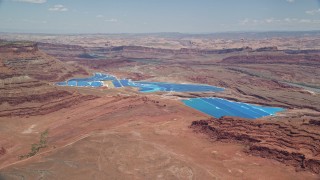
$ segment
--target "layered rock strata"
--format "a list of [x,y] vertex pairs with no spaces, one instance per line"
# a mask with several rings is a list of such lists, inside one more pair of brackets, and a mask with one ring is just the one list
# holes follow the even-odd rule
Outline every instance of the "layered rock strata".
[[213,118],[206,120],[194,121],[190,127],[194,129],[195,132],[207,134],[213,141],[233,142],[240,143],[246,146],[245,151],[250,154],[267,158],[274,159],[288,165],[296,167],[299,170],[308,170],[318,174],[320,174],[320,132],[319,126],[314,125],[316,120],[303,120],[306,122],[299,122],[297,119],[295,123],[292,122],[266,121],[261,120],[253,121],[248,120],[228,117],[223,117],[219,119]]

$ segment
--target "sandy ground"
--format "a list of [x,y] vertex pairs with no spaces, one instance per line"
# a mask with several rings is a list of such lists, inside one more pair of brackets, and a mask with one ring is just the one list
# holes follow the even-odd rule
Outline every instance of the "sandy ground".
[[[189,127],[192,121],[207,118],[207,116],[184,106],[176,100],[161,99],[152,95],[147,98],[140,96],[127,98],[121,97],[104,97],[87,102],[46,115],[24,118],[15,118],[15,122],[10,118],[0,118],[0,132],[1,142],[7,149],[8,155],[1,157],[0,169],[0,178],[9,179],[18,179],[22,178],[33,179],[101,179],[105,178],[112,179],[316,179],[320,177],[309,172],[296,172],[294,168],[286,166],[276,161],[247,155],[243,152],[244,146],[211,141],[200,134],[196,134]],[[17,156],[28,152],[31,144],[37,142],[39,138],[39,132],[42,132],[49,127],[48,147],[42,150],[35,156],[25,160],[19,161]],[[7,135],[15,133],[15,137]]]

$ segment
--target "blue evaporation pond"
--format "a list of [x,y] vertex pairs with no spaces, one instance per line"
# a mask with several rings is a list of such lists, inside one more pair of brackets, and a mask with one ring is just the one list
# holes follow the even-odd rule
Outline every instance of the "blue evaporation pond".
[[116,88],[118,88],[123,87],[119,80],[116,79],[112,81],[112,82]]
[[223,88],[219,88],[214,86],[205,85],[197,84],[177,84],[173,83],[155,82],[150,82],[139,81],[135,81],[132,86],[140,88],[139,92],[150,92],[165,91],[184,92],[220,92],[224,90]]
[[[117,79],[117,78],[111,75],[99,73],[95,73],[94,76],[86,78],[79,78],[71,79],[65,82],[60,82],[56,83],[57,85],[62,86],[69,86],[86,87],[99,87],[103,86],[102,80],[103,81],[110,80],[114,82],[112,83],[116,83],[115,87],[121,87],[121,85]],[[116,81],[118,82],[115,82]]]
[[187,100],[182,100],[183,103],[188,106],[209,115],[214,117],[219,118],[223,116],[233,116],[245,118],[252,119],[260,118],[266,116],[274,115],[278,112],[284,111],[284,108],[260,106],[238,102],[229,101],[225,99],[219,98],[192,98]]
[[128,83],[130,83],[128,79],[121,79],[120,82],[124,87],[127,87],[131,85]]
[[181,92],[219,92],[225,90],[222,88],[220,88],[213,86],[197,84],[177,84],[173,83],[155,82],[136,81],[132,81],[127,79],[123,79],[119,80],[114,76],[106,74],[99,73],[95,73],[94,76],[86,78],[81,78],[71,79],[65,82],[61,82],[55,83],[58,85],[63,86],[67,86],[90,87],[99,87],[103,86],[103,85],[102,81],[111,80],[114,85],[116,88],[127,87],[135,87],[139,88],[139,91],[144,93],[151,92],[165,91],[170,92],[168,91]]

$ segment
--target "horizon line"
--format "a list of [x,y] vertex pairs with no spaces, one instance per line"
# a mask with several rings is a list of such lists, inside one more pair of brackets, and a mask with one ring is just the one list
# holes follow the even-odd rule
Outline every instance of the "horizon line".
[[245,31],[228,31],[208,32],[169,32],[171,31],[165,32],[134,32],[132,33],[128,32],[110,33],[55,33],[35,32],[16,32],[0,31],[0,34],[29,34],[48,35],[133,35],[160,34],[171,34],[190,35],[208,35],[221,34],[225,33],[228,34],[247,33],[302,33],[315,32],[313,33],[319,32],[320,34],[320,30],[271,30],[263,31],[255,30],[249,31],[251,30],[247,30]]

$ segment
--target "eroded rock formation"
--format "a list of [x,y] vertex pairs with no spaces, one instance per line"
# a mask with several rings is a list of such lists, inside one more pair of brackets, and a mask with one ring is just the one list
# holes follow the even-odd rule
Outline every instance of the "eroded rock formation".
[[253,121],[243,119],[227,117],[223,117],[219,119],[214,118],[206,120],[194,121],[190,127],[194,129],[195,132],[205,133],[212,139],[216,141],[231,142],[235,142],[243,144],[247,146],[245,150],[247,153],[266,158],[274,159],[281,162],[295,167],[299,170],[308,170],[320,175],[320,127],[314,125],[314,121],[304,122],[297,123],[299,120],[295,120],[297,122],[293,123],[274,121],[265,121],[261,120]]
[[6,42],[0,45],[0,98],[0,116],[24,116],[46,114],[78,103],[87,100],[96,98],[92,96],[84,96],[78,93],[77,93],[59,89],[47,81],[52,82],[64,80],[77,74],[87,74],[86,70],[65,64],[39,51],[36,44],[32,43]]
[[28,42],[16,42],[0,41],[0,53],[33,53],[38,51],[38,47],[36,43]]
[[240,48],[220,49],[216,50],[206,49],[193,49],[183,48],[178,50],[168,49],[155,48],[138,46],[118,46],[120,47],[105,48],[100,50],[102,51],[109,52],[107,51],[114,52],[120,52],[118,51],[125,52],[142,52],[155,53],[174,54],[199,54],[197,55],[206,54],[222,54],[235,52],[246,51],[250,51],[253,49],[248,47]]
[[222,63],[233,64],[294,64],[308,66],[320,66],[320,56],[315,54],[301,55],[287,55],[283,54],[285,55],[255,55],[243,56],[243,55],[227,57],[228,58],[223,59]]

